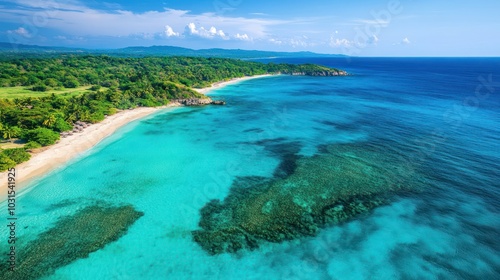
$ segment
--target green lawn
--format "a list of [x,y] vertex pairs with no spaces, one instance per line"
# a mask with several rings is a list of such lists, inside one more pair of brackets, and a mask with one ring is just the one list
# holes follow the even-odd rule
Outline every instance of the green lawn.
[[74,88],[67,88],[55,90],[51,90],[44,92],[36,92],[29,89],[29,87],[17,86],[19,87],[0,87],[0,98],[12,99],[16,98],[35,97],[41,97],[50,95],[53,93],[59,95],[70,97],[79,95],[86,92],[91,86],[85,86]]

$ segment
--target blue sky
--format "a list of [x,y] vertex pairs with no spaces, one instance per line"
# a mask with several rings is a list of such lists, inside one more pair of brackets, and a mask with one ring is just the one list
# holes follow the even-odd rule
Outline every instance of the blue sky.
[[208,48],[231,48],[285,51],[310,51],[324,53],[335,53],[359,56],[500,56],[500,22],[498,15],[500,8],[500,0],[459,1],[429,0],[366,0],[352,1],[318,0],[314,1],[282,0],[269,1],[255,0],[167,0],[163,1],[143,0],[88,1],[70,0],[0,0],[0,41],[28,44],[93,48],[115,48],[133,46],[170,45],[197,49]]

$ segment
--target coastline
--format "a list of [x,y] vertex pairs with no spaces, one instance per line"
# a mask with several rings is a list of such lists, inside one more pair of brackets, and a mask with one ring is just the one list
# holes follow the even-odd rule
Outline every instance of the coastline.
[[[74,134],[65,138],[61,138],[56,144],[40,149],[33,153],[29,161],[20,164],[15,167],[16,172],[16,195],[25,189],[26,183],[37,177],[48,173],[93,147],[104,139],[112,134],[121,127],[133,121],[147,116],[161,109],[162,108],[141,107],[131,110],[124,110],[108,117],[101,122],[89,126],[83,132]],[[4,201],[7,197],[7,178],[8,172],[2,172],[0,175],[0,182],[5,182],[5,184],[0,184],[0,201]]]
[[[30,181],[52,171],[78,156],[96,145],[104,139],[110,136],[120,128],[133,121],[146,117],[163,109],[183,106],[178,103],[171,103],[166,106],[158,107],[141,107],[130,110],[124,110],[108,117],[101,122],[88,126],[83,132],[74,134],[65,138],[61,138],[56,144],[43,148],[34,153],[29,161],[20,164],[15,167],[16,173],[16,196],[27,188]],[[198,89],[193,89],[200,93],[206,94],[213,90],[247,80],[271,76],[271,74],[266,74],[232,79],[228,81],[218,82],[213,84],[209,87]],[[8,191],[7,185],[8,177],[8,171],[0,173],[0,203],[6,200]]]
[[200,89],[194,88],[192,89],[196,91],[199,93],[204,94],[208,94],[210,91],[225,87],[226,86],[248,80],[266,77],[272,76],[276,76],[273,74],[264,74],[262,75],[249,76],[238,78],[234,78],[230,80],[227,81],[217,82],[213,84],[209,87],[202,88]]

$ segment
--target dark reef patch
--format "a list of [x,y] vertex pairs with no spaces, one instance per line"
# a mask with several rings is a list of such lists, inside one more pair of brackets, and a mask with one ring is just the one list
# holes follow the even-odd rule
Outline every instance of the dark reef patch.
[[264,130],[260,128],[253,128],[251,129],[247,129],[243,131],[244,133],[251,132],[260,133],[264,132]]
[[88,257],[90,253],[94,252],[106,246],[107,244],[117,240],[124,235],[132,224],[144,214],[137,211],[131,206],[112,207],[95,205],[89,206],[79,211],[75,215],[62,218],[50,229],[42,233],[33,241],[24,246],[18,246],[17,250],[18,252],[16,268],[15,272],[8,271],[7,263],[3,261],[0,265],[0,279],[37,279],[51,275],[59,268],[69,264],[76,260]]
[[358,131],[359,129],[359,123],[355,122],[346,123],[329,121],[330,120],[317,120],[316,122],[327,127],[329,127],[337,130],[346,131]]
[[68,207],[73,205],[79,202],[80,201],[70,199],[66,199],[66,200],[61,201],[57,203],[52,204],[48,207],[44,209],[46,209],[46,211],[50,211],[59,209]]
[[419,189],[423,180],[415,171],[402,168],[400,157],[369,145],[355,144],[338,144],[321,147],[321,153],[311,157],[300,157],[288,149],[283,155],[283,161],[275,173],[275,178],[250,177],[238,178],[233,184],[227,197],[222,201],[212,200],[201,209],[200,229],[192,232],[194,241],[210,254],[231,253],[243,249],[256,249],[262,241],[279,242],[317,234],[321,227],[340,223],[388,202],[392,195],[400,191]]
[[252,144],[256,145],[267,146],[276,143],[280,143],[286,140],[286,138],[284,137],[277,137],[279,138],[274,138],[264,139],[252,142],[247,142],[248,144]]

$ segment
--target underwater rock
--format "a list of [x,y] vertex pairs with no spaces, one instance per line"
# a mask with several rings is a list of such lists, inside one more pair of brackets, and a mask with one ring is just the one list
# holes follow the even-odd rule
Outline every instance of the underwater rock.
[[40,234],[35,240],[24,246],[19,246],[18,250],[19,254],[14,272],[10,271],[5,263],[0,264],[0,279],[38,279],[52,274],[60,267],[67,265],[76,260],[88,257],[90,253],[94,252],[106,246],[107,244],[117,240],[126,233],[128,228],[138,219],[144,214],[135,210],[132,206],[112,207],[104,207],[95,205],[89,206],[79,211],[75,215],[62,218],[50,229]]
[[[217,254],[227,252],[232,253],[242,249],[256,249],[262,241],[279,242],[317,234],[321,227],[346,221],[387,202],[390,194],[403,190],[411,190],[419,186],[421,181],[415,170],[409,170],[399,167],[401,159],[396,155],[374,149],[364,145],[346,144],[324,146],[322,152],[312,157],[286,156],[282,160],[294,168],[286,168],[287,172],[275,172],[273,179],[254,177],[239,178],[233,184],[227,197],[222,201],[212,200],[201,209],[200,229],[192,232],[194,241],[210,254]],[[283,169],[282,163],[277,169]]]

